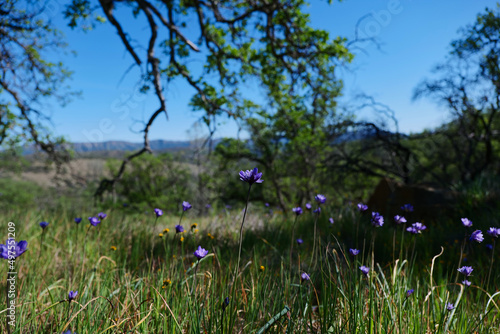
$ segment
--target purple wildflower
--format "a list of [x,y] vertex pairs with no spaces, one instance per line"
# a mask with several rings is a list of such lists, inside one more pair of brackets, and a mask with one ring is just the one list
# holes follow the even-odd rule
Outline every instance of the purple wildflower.
[[490,236],[497,238],[500,234],[500,228],[498,228],[490,227],[487,232]]
[[300,207],[296,207],[291,210],[298,216],[302,214],[303,212],[302,208]]
[[184,232],[184,229],[182,225],[177,225],[175,226],[176,232],[176,233],[180,233]]
[[156,209],[155,207],[154,212],[157,218],[158,217],[159,217],[163,215],[163,211],[161,209],[157,208]]
[[311,210],[312,206],[310,203],[306,203],[305,206],[307,210]]
[[108,215],[102,212],[100,212],[100,214],[99,212],[97,216],[101,221],[104,220],[107,216]]
[[223,302],[222,305],[223,312],[227,307],[228,305],[229,307],[229,297],[226,297]]
[[380,227],[383,226],[384,222],[384,218],[377,212],[372,212],[372,216],[371,221],[372,225],[376,227]]
[[11,238],[8,238],[5,244],[0,244],[0,257],[6,259],[14,259],[18,257],[24,253],[27,249],[27,245],[28,245],[27,241],[23,240],[16,243],[15,239]]
[[240,180],[241,180],[250,184],[251,185],[254,183],[262,183],[264,180],[261,179],[263,173],[259,173],[257,167],[252,170],[241,171],[239,172]]
[[96,226],[100,223],[102,222],[96,217],[90,217],[88,218],[90,223],[92,226]]
[[206,204],[205,208],[208,209],[210,209],[212,206],[210,204]]
[[463,274],[468,277],[469,276],[470,276],[473,270],[474,269],[470,266],[464,266],[458,269],[458,271],[462,274]]
[[484,239],[484,237],[481,231],[482,230],[477,230],[473,232],[470,238],[470,240],[475,241],[479,243],[481,243]]
[[420,232],[421,231],[425,230],[427,227],[421,223],[419,222],[417,222],[411,225]]
[[414,293],[414,289],[409,289],[408,291],[407,289],[406,296],[407,298],[413,294]]
[[351,249],[353,248],[349,249],[349,252],[351,256],[355,256],[359,254],[360,251],[357,249]]
[[467,218],[461,218],[462,223],[464,227],[471,227],[472,225],[472,221],[471,221]]
[[405,230],[413,234],[418,234],[419,232],[417,229],[412,226],[410,227],[409,227]]
[[187,211],[192,208],[192,206],[189,202],[185,201],[183,201],[182,206],[183,207],[183,211]]
[[49,224],[48,222],[42,221],[44,222],[40,222],[39,224],[42,229],[45,229]]
[[198,259],[199,260],[205,257],[208,253],[208,251],[200,246],[198,246],[198,248],[194,253],[194,254]]
[[463,284],[468,287],[470,287],[471,283],[471,282],[467,280],[463,280],[465,281],[462,281],[462,285]]
[[449,303],[446,304],[446,309],[449,311],[453,310],[455,308],[454,305],[455,304]]
[[404,204],[401,208],[403,211],[408,212],[413,212],[414,210],[414,209],[413,205],[409,204]]
[[313,210],[313,213],[317,213],[320,214],[321,213],[321,209],[319,206],[317,209]]
[[369,270],[370,270],[369,267],[364,266],[360,266],[359,268],[364,275],[367,276],[368,276]]
[[486,248],[490,251],[494,250],[493,249],[493,245],[491,244],[486,244]]
[[315,197],[316,202],[319,204],[324,204],[326,202],[326,198],[325,196],[321,194],[317,194]]
[[359,211],[360,212],[364,212],[368,210],[368,206],[367,205],[362,203],[358,203],[357,206],[357,207]]
[[412,225],[412,226],[407,228],[406,230],[411,233],[413,234],[417,234],[421,233],[421,231],[425,230],[427,227],[421,223],[417,222],[413,224]]
[[302,281],[309,280],[310,280],[310,276],[305,272],[304,271],[301,275],[301,277]]
[[331,216],[329,219],[330,224],[334,225],[332,224],[334,224],[334,220]]
[[78,291],[70,291],[68,295],[68,301],[70,302],[74,299],[75,299],[78,293]]
[[304,241],[300,238],[299,237],[296,241],[298,245],[301,245],[303,242]]
[[75,223],[78,224],[82,221],[82,218],[80,217],[76,217],[78,218],[74,218]]
[[265,207],[269,207],[271,205],[269,203],[265,203]]
[[395,217],[394,215],[394,220],[396,224],[402,224],[407,222],[407,220],[402,216],[396,215]]

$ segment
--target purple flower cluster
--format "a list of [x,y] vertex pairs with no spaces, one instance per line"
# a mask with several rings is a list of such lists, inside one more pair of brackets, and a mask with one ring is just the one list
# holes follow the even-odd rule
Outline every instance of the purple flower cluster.
[[413,212],[414,210],[414,209],[413,205],[409,204],[404,204],[401,208],[403,211],[408,212]]
[[76,217],[78,218],[74,218],[75,223],[78,224],[82,221],[82,218],[80,217]]
[[15,259],[16,258],[23,254],[27,249],[27,245],[28,245],[27,241],[23,240],[20,241],[16,243],[14,238],[8,238],[5,244],[0,244],[0,258],[7,259],[9,259],[9,255],[11,256],[10,257]]
[[262,175],[263,174],[258,172],[258,168],[254,168],[253,170],[239,171],[240,180],[248,183],[251,185],[255,183],[262,183],[264,180],[261,179]]
[[175,226],[176,232],[176,233],[180,233],[184,232],[184,229],[182,225],[177,225]]
[[467,218],[461,218],[462,223],[464,227],[471,227],[472,225],[472,221],[471,221]]
[[353,248],[349,249],[349,252],[351,256],[355,256],[359,254],[360,251],[357,249],[351,249]]
[[78,291],[70,291],[68,295],[68,302],[70,302],[74,299],[75,299],[78,293]]
[[100,212],[100,214],[99,212],[97,216],[101,221],[104,220],[107,216],[108,215],[102,212]]
[[357,206],[359,212],[364,212],[368,210],[368,206],[362,203],[358,203]]
[[365,266],[360,266],[359,268],[364,275],[367,276],[368,276],[370,268]]
[[205,257],[208,253],[208,251],[200,246],[198,246],[198,248],[194,253],[194,254],[198,259],[199,260]]
[[326,201],[326,196],[325,196],[321,194],[317,194],[315,197],[316,202],[319,204],[324,204]]
[[394,220],[396,224],[403,224],[407,222],[407,220],[402,216],[396,215],[395,217],[394,215]]
[[383,226],[384,222],[384,218],[377,212],[372,212],[372,216],[371,221],[372,225],[376,227],[380,227]]
[[296,207],[291,210],[298,216],[302,214],[303,212],[302,208],[300,207]]
[[310,280],[310,276],[305,272],[304,271],[301,275],[301,277],[302,281],[306,281]]
[[50,224],[47,222],[43,221],[39,223],[40,227],[43,229],[44,229]]
[[329,219],[330,224],[334,225],[332,224],[334,224],[334,220],[331,216]]
[[189,202],[185,201],[183,201],[182,206],[184,212],[187,211],[192,208],[192,206]]
[[484,237],[481,230],[475,230],[471,235],[470,239],[471,241],[475,241],[479,243],[481,243],[484,239]]
[[490,227],[487,232],[490,236],[497,238],[499,235],[500,237],[500,228],[498,228]]
[[98,219],[100,218],[94,217],[89,217],[88,219],[90,223],[92,226],[96,226],[100,223],[102,222]]
[[421,223],[417,222],[416,222],[406,229],[407,231],[413,234],[418,234],[420,233],[427,228],[426,226]]
[[469,277],[474,269],[470,266],[464,266],[458,269],[458,271],[462,274],[463,274],[468,277],[468,275]]
[[307,210],[311,210],[312,206],[310,203],[306,203],[305,206]]
[[157,208],[156,209],[155,207],[154,212],[157,218],[158,217],[159,217],[163,215],[163,211],[161,209]]

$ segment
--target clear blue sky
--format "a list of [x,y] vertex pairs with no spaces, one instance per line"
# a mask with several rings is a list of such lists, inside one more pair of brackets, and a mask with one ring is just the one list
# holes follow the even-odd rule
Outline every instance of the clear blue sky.
[[[373,45],[368,45],[365,49],[366,54],[358,51],[352,65],[338,73],[345,83],[344,96],[341,101],[349,101],[360,92],[374,96],[378,101],[391,107],[396,112],[401,132],[415,132],[438,125],[447,119],[447,111],[426,100],[411,102],[413,89],[427,76],[434,65],[443,60],[449,50],[449,43],[458,36],[458,29],[474,21],[477,14],[487,7],[494,7],[497,1],[474,0],[347,0],[329,5],[324,0],[313,0],[307,11],[311,14],[312,26],[330,31],[332,37],[342,36],[352,40],[356,23],[363,15],[371,14],[360,27],[360,33],[376,37],[383,47],[381,52]],[[99,25],[95,30],[86,33],[78,29],[73,31],[65,26],[65,22],[59,13],[55,18],[55,22],[66,35],[70,48],[77,52],[76,56],[64,55],[60,58],[75,72],[70,83],[73,89],[81,91],[82,96],[63,108],[55,106],[51,112],[55,134],[64,136],[70,141],[81,142],[115,140],[142,141],[142,136],[138,131],[157,105],[154,97],[138,94],[135,87],[138,71],[134,69],[121,81],[124,74],[133,61],[125,50],[114,30],[108,23]],[[180,82],[168,87],[167,97],[170,121],[161,116],[154,125],[150,134],[150,139],[181,140],[190,139],[189,130],[201,114],[192,113],[188,104],[192,92]],[[223,118],[217,136],[237,136],[236,126]],[[148,32],[145,27],[131,21],[137,39]],[[63,7],[59,6],[56,10],[62,11]]]

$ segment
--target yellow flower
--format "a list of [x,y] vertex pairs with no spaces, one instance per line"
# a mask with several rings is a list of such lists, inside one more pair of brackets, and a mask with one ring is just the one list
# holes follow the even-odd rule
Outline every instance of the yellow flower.
[[214,236],[210,233],[209,233],[206,235],[212,239],[214,239]]
[[117,249],[117,247],[116,246],[112,246],[109,248],[113,251],[116,251]]
[[171,280],[169,279],[167,279],[163,281],[162,289],[166,289],[167,287],[171,285]]
[[166,227],[163,231],[163,233],[168,233],[169,231],[168,227],[167,229]]
[[180,240],[180,242],[183,242],[184,241],[184,237],[181,237]]
[[163,233],[159,233],[158,237],[159,236],[161,239],[163,237]]
[[199,232],[199,231],[200,230],[196,229],[192,232],[195,234]]
[[197,223],[193,223],[191,226],[191,229],[195,229],[198,225]]
[[259,269],[260,269],[261,272],[264,272],[265,270],[265,268],[262,264]]

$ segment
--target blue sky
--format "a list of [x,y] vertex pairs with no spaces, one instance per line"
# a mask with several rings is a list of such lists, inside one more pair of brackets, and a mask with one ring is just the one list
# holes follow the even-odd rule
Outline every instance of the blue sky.
[[[359,27],[361,35],[375,36],[382,47],[380,51],[373,45],[366,45],[363,52],[357,52],[353,63],[347,68],[339,70],[339,77],[344,80],[344,96],[339,102],[348,104],[359,93],[369,94],[395,111],[401,131],[408,133],[434,127],[447,120],[447,111],[428,100],[411,101],[414,88],[429,74],[432,67],[445,58],[451,41],[458,37],[458,29],[473,22],[477,14],[496,5],[496,1],[476,0],[348,0],[330,5],[321,0],[312,0],[311,6],[305,10],[311,14],[312,26],[330,31],[331,37],[342,36],[352,40],[356,24],[361,17],[368,15]],[[65,34],[71,50],[76,51],[77,55],[61,55],[60,57],[74,73],[70,83],[72,88],[82,92],[82,96],[63,108],[54,105],[51,114],[55,134],[64,136],[72,142],[88,142],[114,140],[141,141],[143,136],[138,131],[142,129],[142,124],[157,106],[155,97],[139,94],[136,87],[138,70],[133,69],[121,80],[133,61],[125,50],[113,28],[108,23],[99,25],[93,31],[72,30],[66,27],[63,19],[59,13],[53,20]],[[186,140],[201,134],[199,130],[190,130],[201,114],[192,112],[188,104],[192,92],[183,83],[175,83],[168,87],[167,97],[168,101],[169,121],[164,117],[158,118],[150,132],[150,139]],[[237,126],[222,118],[216,136],[237,136]],[[139,22],[130,21],[135,36],[138,40],[149,32]],[[54,7],[53,12],[62,11],[62,6]],[[369,113],[359,117],[372,117]]]

